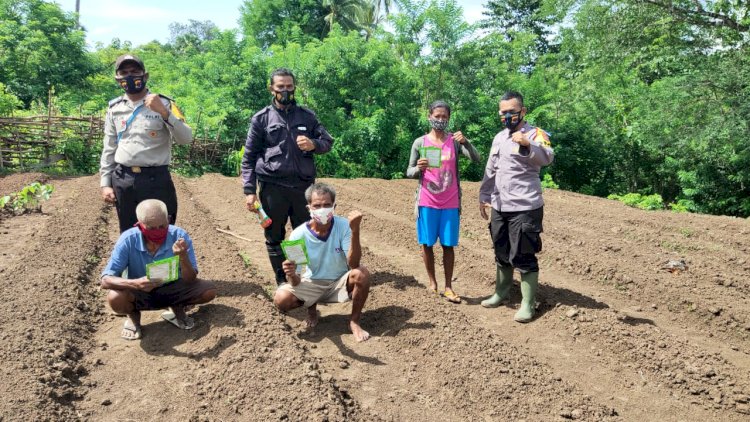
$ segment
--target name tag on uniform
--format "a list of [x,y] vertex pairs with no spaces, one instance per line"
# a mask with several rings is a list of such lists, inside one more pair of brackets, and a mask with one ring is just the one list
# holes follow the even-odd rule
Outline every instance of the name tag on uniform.
[[297,130],[298,129],[300,131],[305,131],[308,129],[304,126],[298,126]]

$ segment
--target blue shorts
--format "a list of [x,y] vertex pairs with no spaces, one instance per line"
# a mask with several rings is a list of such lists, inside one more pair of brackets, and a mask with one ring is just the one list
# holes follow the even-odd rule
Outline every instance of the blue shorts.
[[459,233],[459,208],[445,209],[437,209],[420,206],[417,222],[417,229],[418,243],[430,247],[434,245],[439,237],[442,246],[449,247],[453,247],[458,245]]

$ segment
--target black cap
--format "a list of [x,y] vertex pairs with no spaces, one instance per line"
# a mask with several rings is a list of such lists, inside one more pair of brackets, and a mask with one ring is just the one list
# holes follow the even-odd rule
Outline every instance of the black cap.
[[142,60],[136,56],[129,54],[125,54],[120,56],[116,59],[115,66],[115,73],[126,63],[131,62],[135,64],[140,67],[145,72],[145,67]]

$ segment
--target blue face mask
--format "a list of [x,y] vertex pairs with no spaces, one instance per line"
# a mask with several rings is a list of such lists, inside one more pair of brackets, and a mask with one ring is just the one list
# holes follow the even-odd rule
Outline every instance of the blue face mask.
[[501,112],[500,115],[501,119],[506,128],[507,128],[512,132],[515,130],[521,121],[521,111],[515,113],[507,112],[503,114]]
[[141,92],[145,89],[146,85],[146,80],[145,75],[141,75],[137,76],[130,75],[122,78],[116,78],[116,80],[120,86],[124,89],[126,93],[131,94],[137,94]]

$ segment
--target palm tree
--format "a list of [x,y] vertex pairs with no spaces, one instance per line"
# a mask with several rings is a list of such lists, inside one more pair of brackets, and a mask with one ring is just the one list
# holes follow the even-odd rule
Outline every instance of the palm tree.
[[[385,12],[386,16],[390,14],[390,11],[393,5],[393,0],[370,0],[374,8],[375,13],[379,20],[381,9],[381,5]],[[398,1],[395,2],[398,4]]]
[[361,30],[359,31],[366,37],[364,38],[369,39],[378,26],[381,20],[381,17],[377,9],[378,8],[375,2],[371,2],[364,7],[360,16],[359,22]]
[[322,5],[329,10],[324,19],[330,31],[334,23],[338,24],[345,30],[354,30],[360,28],[360,21],[365,5],[364,0],[323,0]]
[[[334,23],[338,24],[345,30],[359,30],[364,33],[366,37],[370,36],[380,23],[384,15],[388,15],[394,4],[393,0],[322,0],[323,7],[327,9],[328,13],[324,18],[329,30],[331,29]],[[401,4],[396,0],[395,4]],[[381,14],[381,10],[386,11]]]

